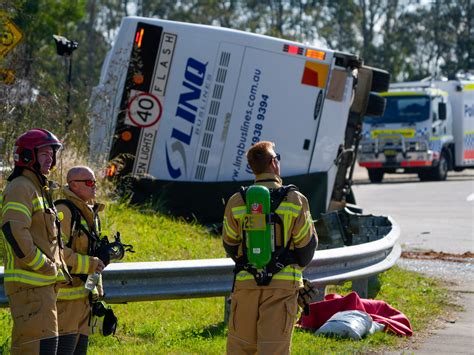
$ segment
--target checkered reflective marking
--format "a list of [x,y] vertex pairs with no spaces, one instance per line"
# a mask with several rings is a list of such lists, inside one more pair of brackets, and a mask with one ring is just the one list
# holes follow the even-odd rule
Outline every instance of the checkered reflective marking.
[[428,132],[428,127],[425,127],[421,128],[417,128],[415,134],[417,136],[422,136],[427,134]]
[[370,130],[363,130],[361,134],[363,138],[370,138]]
[[464,144],[467,149],[474,149],[474,130],[473,132],[469,132],[465,133],[464,139]]

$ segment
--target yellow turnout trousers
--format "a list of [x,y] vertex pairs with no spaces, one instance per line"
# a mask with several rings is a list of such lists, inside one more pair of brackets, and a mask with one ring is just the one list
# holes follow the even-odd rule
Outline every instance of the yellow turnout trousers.
[[11,348],[12,354],[39,354],[40,350],[40,340],[58,337],[58,329],[56,305],[57,292],[54,284],[52,285],[23,289],[8,295],[11,313],[13,319],[12,340],[12,344]]
[[58,329],[59,335],[78,334],[89,335],[89,325],[90,311],[91,309],[88,298],[81,298],[79,299],[63,301],[65,300],[58,300],[57,304],[58,320]]
[[293,329],[296,320],[298,307],[297,302],[298,289],[291,289],[260,288],[262,289],[235,289],[232,295],[231,310],[228,327],[227,354],[258,354],[262,355],[269,354],[289,354]]

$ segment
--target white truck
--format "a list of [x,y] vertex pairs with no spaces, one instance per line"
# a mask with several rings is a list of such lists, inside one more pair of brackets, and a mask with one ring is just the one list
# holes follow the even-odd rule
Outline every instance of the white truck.
[[366,117],[364,121],[358,157],[360,166],[367,168],[370,182],[381,182],[385,173],[417,173],[421,180],[445,180],[449,170],[460,171],[466,168],[474,168],[474,79],[445,80],[431,80],[391,84],[388,92],[380,94],[386,98],[386,110],[382,117]]
[[313,215],[318,216],[328,210],[331,202],[344,204],[351,194],[349,169],[354,166],[354,128],[365,114],[379,115],[383,113],[385,100],[372,92],[388,90],[389,74],[384,71],[363,66],[362,60],[355,55],[315,47],[281,39],[217,27],[137,17],[128,17],[123,20],[114,45],[104,62],[99,84],[93,91],[91,117],[91,152],[96,161],[109,163],[108,172],[109,177],[126,177],[132,192],[132,201],[157,201],[174,214],[193,216],[204,222],[222,220],[224,206],[223,201],[243,185],[252,183],[253,176],[246,162],[245,152],[252,144],[261,140],[273,140],[282,160],[282,176],[285,184],[294,183],[308,197]]

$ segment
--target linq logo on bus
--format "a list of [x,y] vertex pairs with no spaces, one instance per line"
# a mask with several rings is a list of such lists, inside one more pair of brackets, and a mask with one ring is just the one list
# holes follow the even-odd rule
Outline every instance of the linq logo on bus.
[[[173,120],[180,120],[179,127],[187,126],[186,130],[173,127],[170,139],[167,140],[165,148],[167,168],[170,175],[173,179],[179,178],[182,174],[182,167],[186,176],[187,175],[186,168],[187,163],[186,156],[186,150],[190,145],[198,108],[193,102],[201,98],[201,88],[203,84],[206,72],[207,63],[203,63],[193,58],[188,58],[184,75],[184,80],[182,84],[184,88],[189,90],[180,94],[177,108]],[[179,154],[181,157],[181,161],[177,166],[172,164],[169,152],[169,146],[173,154]]]

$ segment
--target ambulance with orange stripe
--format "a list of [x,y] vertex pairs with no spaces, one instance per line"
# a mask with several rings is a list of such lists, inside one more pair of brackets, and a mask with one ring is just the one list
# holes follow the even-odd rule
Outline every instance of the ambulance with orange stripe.
[[388,92],[380,94],[386,98],[386,108],[383,117],[365,117],[358,156],[359,165],[368,169],[369,179],[373,182],[381,182],[385,173],[417,173],[421,180],[445,180],[449,170],[460,171],[466,168],[474,168],[474,78],[467,75],[456,80],[431,80],[391,84]]
[[[104,63],[99,84],[93,91],[91,123],[91,151],[94,158],[109,161],[108,175],[112,177],[129,177],[134,200],[142,200],[155,196],[173,212],[197,216],[205,214],[204,219],[222,219],[223,201],[241,186],[252,183],[253,176],[244,153],[253,144],[261,140],[273,140],[282,158],[282,175],[286,184],[295,183],[310,200],[313,215],[326,211],[329,204],[337,170],[336,161],[344,140],[350,109],[356,95],[359,111],[369,106],[383,113],[383,102],[367,103],[372,81],[361,90],[355,90],[355,73],[364,66],[361,59],[354,55],[255,34],[225,28],[138,17],[128,17],[123,20],[114,44]],[[381,75],[378,71],[379,84],[386,79],[385,91],[388,87],[389,75]],[[372,78],[372,69],[363,68],[364,73]]]

